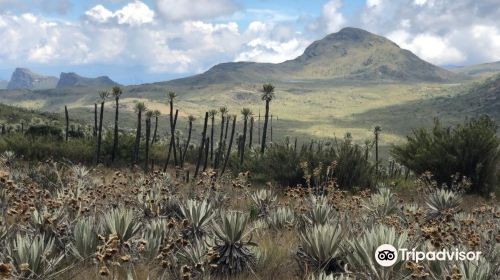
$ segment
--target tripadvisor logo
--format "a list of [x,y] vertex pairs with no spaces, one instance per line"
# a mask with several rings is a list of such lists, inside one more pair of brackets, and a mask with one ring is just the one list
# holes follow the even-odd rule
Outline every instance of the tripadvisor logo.
[[391,266],[395,264],[398,258],[398,252],[394,246],[389,244],[381,244],[377,249],[375,253],[375,259],[379,265],[384,266],[382,267],[387,267]]
[[412,261],[417,263],[424,260],[431,261],[464,261],[466,260],[471,261],[473,260],[478,261],[481,254],[481,251],[461,251],[457,249],[451,250],[444,249],[439,251],[432,251],[426,252],[420,251],[416,251],[416,249],[409,250],[405,248],[396,249],[392,244],[382,244],[376,249],[374,257],[378,264],[384,267],[389,267],[395,264],[398,260],[398,255],[400,260],[405,261]]

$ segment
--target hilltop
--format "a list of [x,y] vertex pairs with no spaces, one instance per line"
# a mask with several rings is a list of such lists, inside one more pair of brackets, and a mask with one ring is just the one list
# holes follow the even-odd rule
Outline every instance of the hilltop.
[[314,42],[306,49],[302,55],[294,59],[279,64],[246,62],[235,62],[218,64],[204,73],[190,77],[171,81],[166,83],[172,85],[184,85],[199,86],[217,83],[227,83],[300,80],[324,79],[405,82],[443,82],[458,78],[456,74],[427,62],[421,59],[411,52],[403,49],[393,42],[385,38],[361,29],[348,27]]

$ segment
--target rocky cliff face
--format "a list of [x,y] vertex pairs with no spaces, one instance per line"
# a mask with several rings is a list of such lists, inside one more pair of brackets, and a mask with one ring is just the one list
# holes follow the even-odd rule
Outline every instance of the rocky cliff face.
[[12,75],[10,80],[6,88],[10,90],[25,89],[33,90],[44,89],[48,89],[55,88],[58,82],[58,78],[50,76],[44,76],[33,72],[28,69],[24,68],[16,68]]
[[101,86],[114,86],[119,84],[112,80],[107,76],[102,76],[95,78],[91,78],[83,77],[77,74],[72,72],[68,73],[62,73],[60,75],[59,81],[57,84],[57,88],[80,86],[98,87]]

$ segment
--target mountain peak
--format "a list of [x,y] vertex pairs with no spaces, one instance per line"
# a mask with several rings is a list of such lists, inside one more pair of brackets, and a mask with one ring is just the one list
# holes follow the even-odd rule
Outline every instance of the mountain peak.
[[216,65],[204,73],[191,77],[171,81],[171,84],[192,85],[204,85],[222,83],[240,83],[272,81],[305,80],[309,79],[378,81],[406,81],[444,82],[457,77],[455,74],[424,61],[408,50],[401,49],[398,45],[386,38],[358,28],[346,27],[335,33],[330,34],[308,46],[302,55],[294,59],[277,64],[248,62],[235,62]]
[[58,78],[50,76],[46,76],[38,74],[33,72],[29,69],[25,68],[19,68],[21,67],[15,69],[7,86],[7,89],[11,90],[24,89],[36,90],[37,89],[47,89],[54,88],[58,81]]
[[67,72],[69,73],[62,72],[60,75],[59,81],[57,84],[57,88],[77,86],[114,86],[119,84],[112,80],[107,76],[100,76],[95,78],[91,78],[85,77],[79,75],[74,72]]
[[358,28],[346,27],[335,33],[330,34],[308,46],[302,55],[292,61],[287,63],[301,65],[301,70],[298,77],[319,78],[325,78],[371,80],[414,81],[427,81],[438,82],[445,81],[454,77],[453,73],[424,61],[408,50],[401,49],[398,45],[386,38]]

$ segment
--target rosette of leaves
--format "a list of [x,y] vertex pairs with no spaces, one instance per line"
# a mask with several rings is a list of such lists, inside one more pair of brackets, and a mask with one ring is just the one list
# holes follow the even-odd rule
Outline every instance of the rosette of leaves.
[[377,219],[382,219],[390,215],[397,213],[398,209],[398,203],[396,198],[389,188],[384,187],[379,188],[377,193],[372,195],[365,204],[364,207],[368,210],[370,215]]
[[118,238],[122,243],[128,241],[137,234],[140,228],[141,223],[134,218],[134,214],[132,210],[123,208],[117,208],[111,210],[104,215],[103,225],[107,234],[109,235],[113,234],[118,236]]
[[291,228],[292,227],[294,226],[295,222],[295,215],[293,211],[290,207],[278,207],[270,212],[269,215],[266,220],[270,228],[277,230],[283,229],[287,227]]
[[331,223],[335,220],[336,212],[333,207],[326,203],[326,200],[320,198],[316,203],[311,205],[306,213],[302,217],[305,224],[310,226],[315,225],[323,225]]
[[328,274],[335,272],[342,272],[342,260],[341,262],[343,252],[342,248],[343,244],[342,240],[344,235],[344,231],[340,225],[321,224],[317,224],[312,227],[307,229],[302,233],[300,235],[300,246],[297,255],[300,264],[305,268],[323,271]]
[[42,234],[33,237],[27,234],[26,235],[18,234],[8,248],[7,250],[9,255],[13,262],[14,268],[15,269],[14,274],[21,279],[48,279],[54,276],[58,271],[59,265],[64,258],[64,254],[58,254],[54,244],[54,238],[47,238]]
[[441,217],[447,215],[453,215],[459,211],[459,207],[462,201],[461,195],[457,193],[450,190],[442,189],[437,189],[430,193],[425,201],[428,209],[428,217],[433,218]]
[[251,194],[251,198],[256,208],[258,213],[258,217],[265,217],[269,214],[269,210],[274,207],[275,204],[277,200],[277,195],[271,190],[261,189]]
[[344,248],[349,270],[353,271],[363,279],[373,279],[384,280],[395,279],[403,275],[401,270],[403,263],[400,258],[392,267],[383,267],[377,264],[375,258],[376,249],[382,244],[390,244],[397,248],[411,248],[411,246],[407,245],[408,237],[406,232],[398,234],[394,228],[383,225],[377,225],[369,229],[365,230],[359,237],[355,237],[347,241],[347,246]]
[[210,271],[207,269],[208,265],[208,259],[207,255],[208,249],[207,242],[199,241],[200,240],[195,240],[187,245],[180,248],[176,256],[179,264],[186,267],[184,274],[189,274],[190,278],[195,278],[206,279],[202,277]]
[[181,213],[185,220],[186,226],[185,224],[182,233],[186,239],[200,239],[206,232],[207,228],[214,217],[216,213],[210,202],[207,200],[199,201],[190,199],[185,202],[181,207]]
[[142,238],[144,242],[144,246],[142,252],[143,256],[148,260],[151,260],[158,256],[162,243],[165,237],[169,232],[166,221],[164,220],[160,220],[156,219],[151,221],[146,227],[143,233]]
[[73,229],[73,239],[70,247],[72,252],[74,256],[81,260],[83,260],[92,255],[96,252],[98,240],[97,237],[97,232],[95,231],[96,225],[94,218],[90,217],[89,218],[81,219],[77,221]]
[[251,241],[250,232],[246,228],[250,216],[240,212],[228,212],[222,214],[221,223],[214,223],[214,229],[215,239],[210,253],[211,257],[210,263],[214,274],[221,275],[234,275],[256,266],[256,257],[254,251],[249,247],[258,245]]

